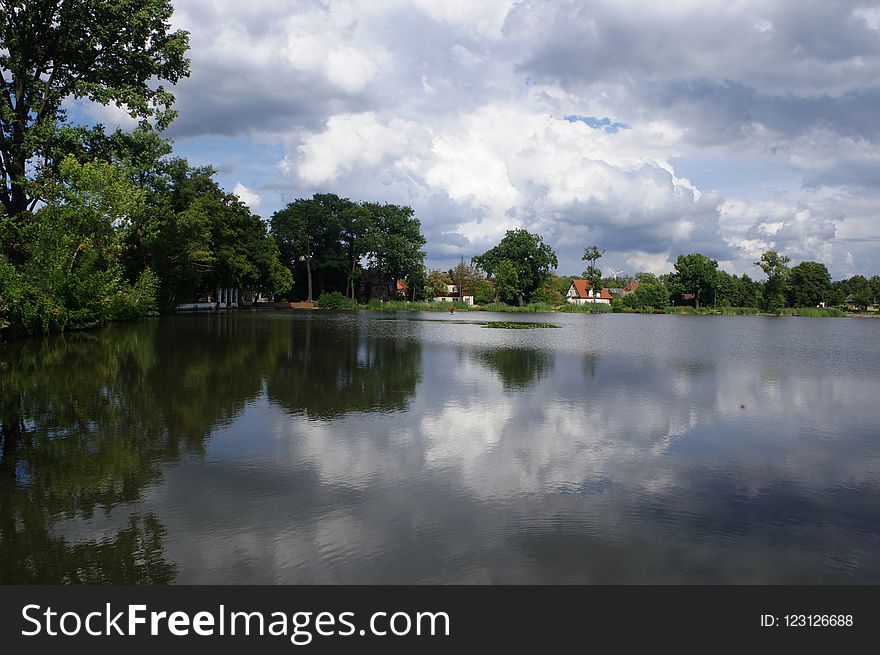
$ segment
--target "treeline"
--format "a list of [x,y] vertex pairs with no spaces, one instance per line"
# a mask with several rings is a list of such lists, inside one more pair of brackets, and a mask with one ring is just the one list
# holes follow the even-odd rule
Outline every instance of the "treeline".
[[0,319],[12,335],[35,334],[99,326],[110,320],[133,319],[173,309],[178,304],[221,287],[241,288],[256,293],[284,293],[292,284],[290,272],[280,263],[278,248],[263,222],[235,196],[225,192],[213,179],[213,169],[192,167],[183,159],[169,157],[170,145],[151,129],[142,126],[131,133],[117,132],[107,137],[95,133],[89,147],[63,156],[54,171],[43,171],[36,210],[12,214],[7,210],[0,225]]
[[669,303],[676,305],[693,305],[696,309],[709,306],[751,308],[773,313],[788,308],[814,308],[819,307],[864,309],[876,305],[880,294],[880,275],[867,279],[860,275],[834,282],[825,264],[808,260],[790,267],[790,258],[775,251],[765,251],[754,265],[765,274],[766,280],[755,280],[747,274],[736,276],[719,269],[717,261],[698,253],[678,256],[672,273],[656,276],[643,272],[631,278],[603,280],[603,285],[618,286],[622,283],[640,282],[635,294],[646,295],[650,292],[657,302],[647,304],[658,307],[662,294],[661,288],[667,292]]
[[[644,272],[629,276],[604,277],[597,264],[604,252],[594,245],[585,247],[583,259],[588,265],[578,278],[588,280],[594,289],[605,288],[626,291],[612,297],[613,308],[637,310],[662,309],[673,306],[748,308],[773,313],[790,308],[829,308],[863,310],[876,307],[880,298],[880,275],[869,278],[859,276],[833,281],[825,264],[808,260],[790,267],[790,258],[775,251],[766,251],[754,265],[765,274],[766,280],[757,280],[744,273],[738,276],[719,269],[717,261],[698,253],[678,256],[671,273],[660,275]],[[565,296],[575,276],[558,276],[551,270],[557,267],[557,256],[540,236],[521,230],[510,230],[496,247],[474,258],[469,266],[463,262],[448,271],[435,270],[426,273],[424,287],[412,293],[415,298],[428,300],[445,292],[446,285],[456,285],[463,295],[472,295],[476,304],[501,303],[515,305],[558,306],[565,303]]]
[[297,199],[271,217],[270,230],[279,247],[282,260],[293,273],[297,281],[292,297],[312,301],[320,294],[335,291],[350,299],[395,299],[397,280],[408,280],[413,287],[420,286],[424,264],[426,239],[421,232],[421,224],[410,207],[384,203],[356,202],[330,194],[315,194],[311,199]]

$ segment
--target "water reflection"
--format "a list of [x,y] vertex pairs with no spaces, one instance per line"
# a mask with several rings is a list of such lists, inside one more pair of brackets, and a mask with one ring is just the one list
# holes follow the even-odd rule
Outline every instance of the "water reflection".
[[421,345],[418,339],[419,324],[413,321],[409,327],[411,334],[406,338],[383,338],[365,334],[363,328],[346,321],[341,322],[305,320],[300,323],[293,323],[294,330],[289,336],[293,340],[269,377],[268,398],[294,413],[301,413],[310,418],[328,420],[351,412],[390,411],[403,411],[407,409],[421,378]]
[[3,455],[0,464],[0,581],[247,583],[573,582],[590,583],[880,582],[880,436],[873,416],[880,383],[863,358],[879,348],[872,321],[843,321],[839,330],[864,330],[849,347],[837,347],[823,330],[796,326],[805,356],[794,357],[786,321],[758,322],[760,339],[741,337],[742,321],[683,321],[675,317],[559,316],[563,330],[498,333],[467,324],[379,320],[370,314],[240,314],[191,316],[6,347],[2,352]]
[[92,520],[97,513],[109,518],[114,508],[130,506],[140,499],[145,487],[161,482],[161,466],[185,455],[203,455],[206,439],[214,428],[237,417],[247,400],[260,393],[262,370],[274,356],[259,325],[219,317],[197,326],[183,322],[151,322],[93,332],[7,344],[2,352],[2,457],[0,467],[0,582],[70,582],[157,583],[173,581],[176,568],[162,558],[165,529],[154,513],[132,511],[115,517],[100,537],[69,540],[54,533],[53,526],[59,520]]
[[521,389],[529,386],[546,377],[552,368],[554,360],[553,353],[531,348],[504,347],[479,350],[474,354],[475,359],[497,373],[502,381],[505,389]]

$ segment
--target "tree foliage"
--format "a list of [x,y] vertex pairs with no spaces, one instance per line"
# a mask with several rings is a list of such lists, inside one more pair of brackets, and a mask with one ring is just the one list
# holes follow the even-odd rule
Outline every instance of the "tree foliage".
[[410,273],[422,267],[426,253],[422,249],[427,242],[421,231],[421,224],[410,207],[391,204],[367,203],[370,219],[367,232],[368,248],[366,255],[369,266],[382,282],[383,288],[383,298],[393,297],[395,280],[406,278]]
[[678,256],[674,266],[675,272],[671,281],[674,291],[682,295],[688,293],[694,294],[694,298],[696,307],[710,303],[710,293],[715,289],[717,270],[717,261],[698,253]]
[[30,334],[98,326],[109,320],[142,316],[156,311],[155,274],[148,268],[141,270],[133,285],[126,280],[120,258],[123,245],[117,225],[126,223],[142,206],[143,196],[114,165],[100,161],[81,165],[69,156],[61,165],[61,179],[53,186],[51,203],[37,211],[35,221],[19,224],[7,217],[3,219],[2,234],[5,242],[14,238],[24,259],[18,267],[0,259],[0,295],[8,306],[8,320],[14,333]]
[[209,167],[193,168],[183,159],[172,159],[158,164],[144,180],[148,201],[144,211],[136,215],[125,231],[127,265],[131,276],[146,266],[152,267],[160,278],[159,304],[166,311],[183,302],[195,300],[220,288],[243,288],[272,295],[286,292],[292,284],[290,273],[280,262],[277,244],[269,235],[266,224],[249,210],[235,195],[226,193],[213,179],[214,170]]
[[522,299],[522,287],[516,266],[509,259],[503,259],[494,266],[496,299],[509,304],[519,301],[521,305]]
[[638,287],[634,292],[626,294],[623,298],[623,302],[624,306],[636,309],[645,309],[649,308],[658,309],[662,309],[668,306],[670,301],[670,296],[669,292],[663,285],[658,282],[641,282]]
[[189,72],[187,32],[171,30],[170,19],[173,9],[168,0],[0,0],[0,70],[3,76],[0,103],[0,198],[9,217],[34,208],[36,201],[42,199],[39,190],[43,171],[60,162],[69,151],[73,132],[64,133],[65,113],[61,103],[68,97],[83,98],[102,104],[116,103],[134,117],[146,120],[152,118],[161,130],[173,117],[173,95],[157,79],[175,83]]
[[425,296],[428,300],[440,296],[445,295],[447,291],[447,285],[452,284],[452,278],[447,272],[438,270],[433,270],[426,276],[424,286],[425,292]]
[[763,301],[764,309],[768,311],[777,311],[785,306],[785,299],[784,294],[789,274],[788,265],[790,258],[775,251],[765,251],[755,264],[764,272],[767,278],[764,288]]
[[332,194],[315,194],[311,199],[297,199],[271,217],[271,232],[279,246],[282,260],[293,271],[299,266],[305,267],[307,279],[307,301],[313,298],[313,274],[327,272],[342,282],[341,286],[349,297],[354,297],[362,266],[366,266],[381,282],[383,298],[393,298],[396,292],[394,288],[396,280],[409,278],[421,271],[425,254],[422,250],[426,242],[421,232],[421,224],[410,207],[369,202],[356,203]]
[[601,250],[595,245],[586,247],[581,260],[589,262],[589,264],[583,273],[583,278],[590,282],[590,287],[598,292],[602,286],[602,271],[596,266],[596,262],[603,256],[605,250]]
[[826,266],[819,262],[805,261],[791,268],[785,293],[788,305],[794,307],[814,307],[827,300],[831,289],[831,276]]
[[[521,228],[508,231],[499,244],[483,254],[473,258],[473,262],[496,280],[496,287],[499,297],[513,299],[520,305],[529,300],[532,294],[542,285],[547,274],[558,266],[558,261],[555,253],[543,240],[539,235],[532,234]],[[499,277],[499,269],[503,262],[508,262],[503,266],[502,281]],[[516,286],[515,292],[512,296],[508,293],[510,285]]]

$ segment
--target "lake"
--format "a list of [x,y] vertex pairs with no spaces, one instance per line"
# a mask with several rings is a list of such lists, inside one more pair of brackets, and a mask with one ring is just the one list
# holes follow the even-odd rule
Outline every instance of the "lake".
[[[628,315],[244,311],[183,315],[85,332],[0,345],[0,383],[4,434],[0,473],[0,583],[136,583],[880,583],[880,320]],[[548,321],[559,329],[489,330],[478,321]]]

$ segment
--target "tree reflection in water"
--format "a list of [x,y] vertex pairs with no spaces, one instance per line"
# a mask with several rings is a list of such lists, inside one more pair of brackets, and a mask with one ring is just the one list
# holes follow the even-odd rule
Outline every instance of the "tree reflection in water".
[[304,321],[292,336],[301,341],[300,347],[291,348],[280,361],[269,381],[268,398],[291,412],[300,413],[311,419],[329,420],[351,412],[385,412],[406,410],[421,378],[421,343],[415,339],[370,338],[347,325],[329,321]]
[[[175,317],[133,325],[117,325],[98,331],[0,345],[0,436],[0,583],[170,583],[177,571],[164,557],[165,529],[157,515],[136,509],[146,489],[161,481],[163,467],[185,456],[203,457],[207,439],[218,426],[229,424],[268,387],[270,398],[285,408],[315,418],[330,418],[354,411],[396,411],[405,409],[421,377],[421,348],[414,340],[368,339],[356,329],[315,317],[269,316],[248,312]],[[58,534],[61,521],[80,524],[87,537],[74,539]],[[112,525],[97,536],[95,518]]]
[[[211,317],[211,325],[177,320],[115,326],[99,331],[5,344],[0,351],[0,413],[2,441],[0,476],[0,583],[169,583],[175,579],[175,566],[164,559],[165,529],[154,513],[131,511],[128,516],[117,517],[108,535],[72,540],[55,533],[57,521],[90,521],[97,512],[110,522],[114,508],[137,502],[146,488],[160,480],[162,466],[187,454],[202,455],[206,439],[217,425],[231,420],[260,390],[265,371],[286,340],[276,337],[277,348],[269,347],[274,335],[253,323],[219,315]],[[235,340],[235,347],[223,346],[228,339]]]
[[523,389],[537,383],[548,375],[553,368],[554,356],[551,352],[530,348],[512,347],[501,347],[476,352],[474,356],[475,360],[489,368],[499,376],[506,390]]

